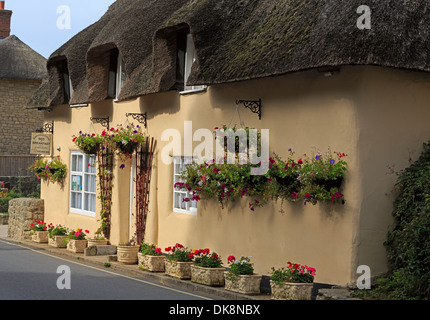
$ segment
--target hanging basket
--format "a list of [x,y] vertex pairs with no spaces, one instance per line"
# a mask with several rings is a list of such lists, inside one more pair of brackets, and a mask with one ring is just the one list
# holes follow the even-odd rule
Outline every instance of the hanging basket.
[[116,145],[118,152],[119,152],[126,155],[132,154],[136,149],[138,145],[138,143],[136,142],[131,142],[131,141],[125,144],[124,144],[121,142],[117,142]]

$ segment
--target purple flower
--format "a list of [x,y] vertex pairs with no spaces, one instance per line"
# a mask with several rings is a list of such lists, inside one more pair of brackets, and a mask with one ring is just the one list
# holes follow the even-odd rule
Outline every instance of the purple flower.
[[119,168],[122,169],[126,168],[125,167],[124,163],[123,165],[122,163]]
[[330,161],[329,161],[331,165],[334,165],[335,164],[335,160],[334,159],[330,159]]
[[321,157],[321,155],[318,155],[314,158],[317,160],[319,160]]

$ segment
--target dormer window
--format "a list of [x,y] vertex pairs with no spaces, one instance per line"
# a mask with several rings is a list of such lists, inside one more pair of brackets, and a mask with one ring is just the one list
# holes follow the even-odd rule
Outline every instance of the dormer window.
[[108,95],[109,97],[117,100],[120,92],[126,79],[125,63],[121,55],[117,49],[111,51],[109,74]]
[[63,89],[64,95],[64,99],[65,103],[69,103],[70,100],[73,93],[73,89],[69,73],[68,74],[68,71],[62,73]]
[[193,39],[191,33],[184,30],[178,32],[177,37],[177,51],[176,76],[177,74],[176,85],[177,89],[182,93],[204,90],[207,86],[187,86],[186,84],[189,76],[191,72],[191,68],[196,60],[196,52]]

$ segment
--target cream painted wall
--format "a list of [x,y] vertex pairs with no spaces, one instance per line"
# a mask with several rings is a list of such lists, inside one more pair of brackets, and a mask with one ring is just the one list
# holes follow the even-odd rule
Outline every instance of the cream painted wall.
[[383,69],[375,67],[366,67],[363,75],[363,79],[358,100],[359,107],[358,114],[358,120],[360,124],[359,155],[363,185],[363,196],[359,224],[359,236],[357,240],[356,265],[369,265],[373,275],[378,275],[387,271],[386,252],[383,242],[387,239],[387,233],[393,221],[392,217],[393,205],[396,194],[394,187],[397,177],[395,173],[409,166],[411,161],[417,160],[421,153],[423,142],[430,140],[430,128],[429,124],[430,114],[429,102],[430,98],[430,78],[429,74],[391,69]]
[[[119,103],[107,101],[81,108],[71,109],[67,106],[61,106],[46,114],[45,121],[55,120],[54,147],[61,146],[61,152],[55,151],[69,166],[70,150],[74,149],[72,134],[90,129],[90,117],[110,117],[112,126],[125,123],[127,112],[148,112],[148,134],[157,140],[150,193],[150,210],[147,221],[146,242],[155,243],[163,249],[178,242],[193,248],[209,248],[222,256],[225,266],[228,255],[251,255],[257,273],[267,274],[271,267],[283,267],[289,261],[310,265],[317,269],[316,282],[344,285],[356,281],[356,269],[359,264],[369,264],[375,275],[386,270],[385,255],[382,243],[391,220],[392,195],[386,196],[391,190],[395,177],[386,174],[386,165],[396,165],[396,169],[407,165],[408,150],[415,150],[418,157],[421,144],[428,134],[425,123],[425,102],[428,98],[428,79],[423,75],[366,67],[344,67],[339,74],[328,78],[314,70],[284,76],[227,84],[210,86],[206,92],[183,95],[173,92],[148,95],[132,101]],[[286,157],[288,148],[294,148],[297,157],[315,150],[326,151],[328,147],[348,154],[347,160],[349,166],[344,185],[345,205],[323,205],[284,204],[282,213],[280,203],[271,203],[252,212],[246,200],[220,208],[215,201],[200,201],[197,216],[173,212],[173,165],[162,163],[160,153],[168,142],[161,141],[162,131],[172,128],[184,132],[184,121],[192,121],[193,129],[206,128],[212,130],[216,126],[230,123],[234,113],[236,99],[255,99],[262,98],[262,120],[245,108],[239,109],[246,126],[270,130],[270,150]],[[42,185],[42,196],[45,200],[47,221],[95,231],[99,225],[96,219],[69,213],[69,180],[62,189],[57,185]],[[125,169],[115,171],[111,243],[117,244],[128,240],[130,175],[130,162]],[[416,115],[408,115],[408,122],[403,127],[406,104]],[[94,123],[95,132],[101,132],[104,128]],[[395,148],[390,144],[395,138]]]

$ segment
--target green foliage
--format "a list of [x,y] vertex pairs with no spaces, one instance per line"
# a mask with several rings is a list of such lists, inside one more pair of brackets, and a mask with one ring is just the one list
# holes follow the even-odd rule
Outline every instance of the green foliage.
[[48,234],[50,238],[54,238],[54,236],[66,236],[69,232],[67,228],[60,225],[58,225],[54,226],[51,222],[47,227],[48,227]]
[[165,251],[169,253],[167,258],[169,261],[186,262],[191,262],[193,258],[192,253],[192,251],[182,245],[178,243],[176,243],[174,247],[169,246],[168,248],[165,248]]
[[272,274],[270,278],[273,281],[278,285],[284,282],[301,283],[311,283],[313,282],[316,270],[315,268],[304,265],[288,262],[287,268],[276,269],[272,268]]
[[62,161],[59,156],[52,159],[46,159],[43,157],[38,157],[34,162],[29,168],[37,177],[39,179],[50,181],[53,183],[62,183],[66,176],[67,171],[67,167]]
[[394,290],[400,295],[409,297],[430,298],[430,144],[425,143],[423,152],[418,160],[409,167],[399,173],[396,187],[400,192],[394,203],[394,209],[393,214],[395,221],[394,229],[388,233],[388,237],[385,243],[387,250],[389,263],[394,272],[393,276],[396,280],[391,279],[392,282],[403,284],[403,286],[394,286]]
[[296,161],[292,158],[293,152],[289,149],[290,155],[286,161],[275,153],[269,158],[267,174],[261,175],[251,174],[261,165],[253,165],[249,163],[221,164],[214,159],[203,163],[196,161],[187,164],[181,176],[182,182],[175,183],[174,188],[186,190],[192,195],[183,201],[199,201],[203,199],[216,199],[223,208],[226,201],[234,201],[246,196],[251,198],[249,205],[250,210],[263,206],[271,200],[303,201],[304,204],[309,203],[315,204],[319,201],[344,204],[344,196],[340,190],[347,164],[342,158],[347,156],[343,153],[333,152],[338,156],[337,160],[333,159],[332,154],[329,148],[326,157],[319,152],[314,156],[301,158]]
[[81,130],[78,135],[73,135],[73,137],[72,141],[76,144],[77,147],[85,153],[89,154],[93,154],[97,153],[104,142],[104,139],[100,136],[95,134],[91,134],[83,133]]
[[230,264],[230,268],[227,271],[227,279],[235,281],[234,280],[240,275],[253,275],[254,271],[253,265],[250,261],[251,257],[246,257],[242,256],[238,261],[234,256],[229,256],[228,259],[228,263]]
[[220,268],[223,264],[220,256],[214,252],[209,252],[211,251],[207,248],[205,249],[200,249],[193,251],[190,255],[190,257],[194,258],[194,264],[201,267],[208,268]]
[[157,245],[152,244],[142,243],[140,248],[140,252],[144,255],[148,255],[153,256],[161,255],[161,249],[156,246]]

